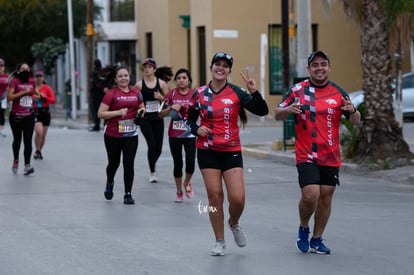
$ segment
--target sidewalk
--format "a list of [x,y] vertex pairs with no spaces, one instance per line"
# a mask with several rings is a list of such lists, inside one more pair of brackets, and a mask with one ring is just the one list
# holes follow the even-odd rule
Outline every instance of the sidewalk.
[[[385,179],[392,183],[405,183],[414,185],[414,172],[413,165],[405,165],[405,166],[392,169],[385,169],[377,171],[368,171],[365,169],[361,169],[359,165],[342,159],[341,172],[350,173],[355,175],[372,177]],[[243,155],[261,159],[267,159],[277,163],[294,166],[296,165],[296,161],[294,149],[289,149],[285,151],[281,150],[273,150],[272,145],[273,141],[283,139],[283,133],[272,140],[267,140],[253,144],[245,144],[242,149],[243,151]],[[404,137],[409,146],[411,151],[414,152],[414,122],[404,122]],[[272,125],[273,117],[268,116],[264,124],[259,123],[256,117],[249,118],[249,124],[252,124],[252,127],[261,127],[260,125],[267,127],[278,127],[283,132],[283,123],[279,121],[274,121]],[[257,135],[260,139],[260,134]]]
[[51,126],[53,127],[73,129],[88,129],[93,125],[89,123],[88,118],[88,110],[77,110],[77,118],[75,119],[70,118],[66,116],[66,110],[62,107],[57,104],[54,107],[51,111],[52,120],[51,121]]

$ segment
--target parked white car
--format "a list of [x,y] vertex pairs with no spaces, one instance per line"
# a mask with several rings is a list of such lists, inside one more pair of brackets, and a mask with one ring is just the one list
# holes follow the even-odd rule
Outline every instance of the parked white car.
[[[414,72],[410,72],[403,75],[402,91],[403,115],[404,119],[414,119]],[[357,108],[364,100],[364,91],[362,90],[349,93],[350,99]],[[395,102],[395,92],[393,96]],[[394,107],[395,109],[395,103]]]

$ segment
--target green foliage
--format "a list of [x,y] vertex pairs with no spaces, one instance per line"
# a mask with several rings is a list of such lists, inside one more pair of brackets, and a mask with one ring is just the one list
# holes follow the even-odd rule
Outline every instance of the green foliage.
[[62,39],[54,37],[47,37],[42,42],[34,43],[31,48],[31,52],[36,59],[41,61],[43,65],[43,69],[46,74],[50,74],[54,66],[55,61],[59,55],[64,54],[66,49],[66,44],[63,43]]
[[[342,150],[342,154],[343,158],[348,159],[352,158],[354,156],[354,152],[357,144],[359,131],[359,127],[356,125],[351,124],[347,119],[343,118],[342,118],[341,122],[344,127],[345,127],[346,131],[341,132],[340,137],[340,142]],[[363,103],[358,106],[358,110],[361,114],[361,119],[364,119],[363,118],[365,107],[364,103]]]
[[356,144],[358,133],[358,128],[351,124],[344,118],[342,118],[342,123],[345,127],[347,131],[342,132],[340,137],[340,141],[342,152],[342,157],[346,159],[348,159],[352,158],[354,154],[353,154]]
[[[13,71],[18,63],[22,61],[28,62],[32,64],[34,60],[30,50],[32,45],[37,42],[41,42],[46,38],[52,36],[61,40],[66,44],[68,39],[67,0],[0,0],[0,24],[1,28],[0,37],[0,57],[6,60],[6,66],[9,71]],[[86,12],[87,4],[86,0],[72,0],[73,19],[74,29],[74,36],[79,37],[85,33],[86,27]]]
[[414,12],[414,0],[383,0],[384,2],[384,10],[387,21],[388,26],[389,26],[395,23],[399,16],[404,13],[408,13],[413,14]]
[[390,160],[388,159],[384,159],[383,162],[383,169],[390,169]]

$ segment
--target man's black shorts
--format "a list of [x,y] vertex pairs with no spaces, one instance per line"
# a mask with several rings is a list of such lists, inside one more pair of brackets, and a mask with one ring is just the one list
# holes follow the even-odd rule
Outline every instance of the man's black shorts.
[[307,185],[315,184],[320,185],[324,185],[335,186],[340,184],[339,179],[339,167],[323,166],[311,163],[301,163],[297,164],[297,168],[299,180],[299,184],[301,188]]

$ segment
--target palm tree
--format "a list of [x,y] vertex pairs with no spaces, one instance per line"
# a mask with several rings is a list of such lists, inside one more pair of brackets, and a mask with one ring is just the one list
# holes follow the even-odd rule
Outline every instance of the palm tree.
[[363,84],[365,107],[365,111],[354,151],[354,160],[366,161],[369,160],[379,160],[409,158],[413,156],[409,149],[409,147],[403,137],[402,128],[395,118],[393,107],[391,66],[392,62],[389,47],[389,37],[386,13],[386,2],[404,2],[396,0],[341,0],[347,15],[355,19],[360,23],[361,31],[361,62],[363,73]]

